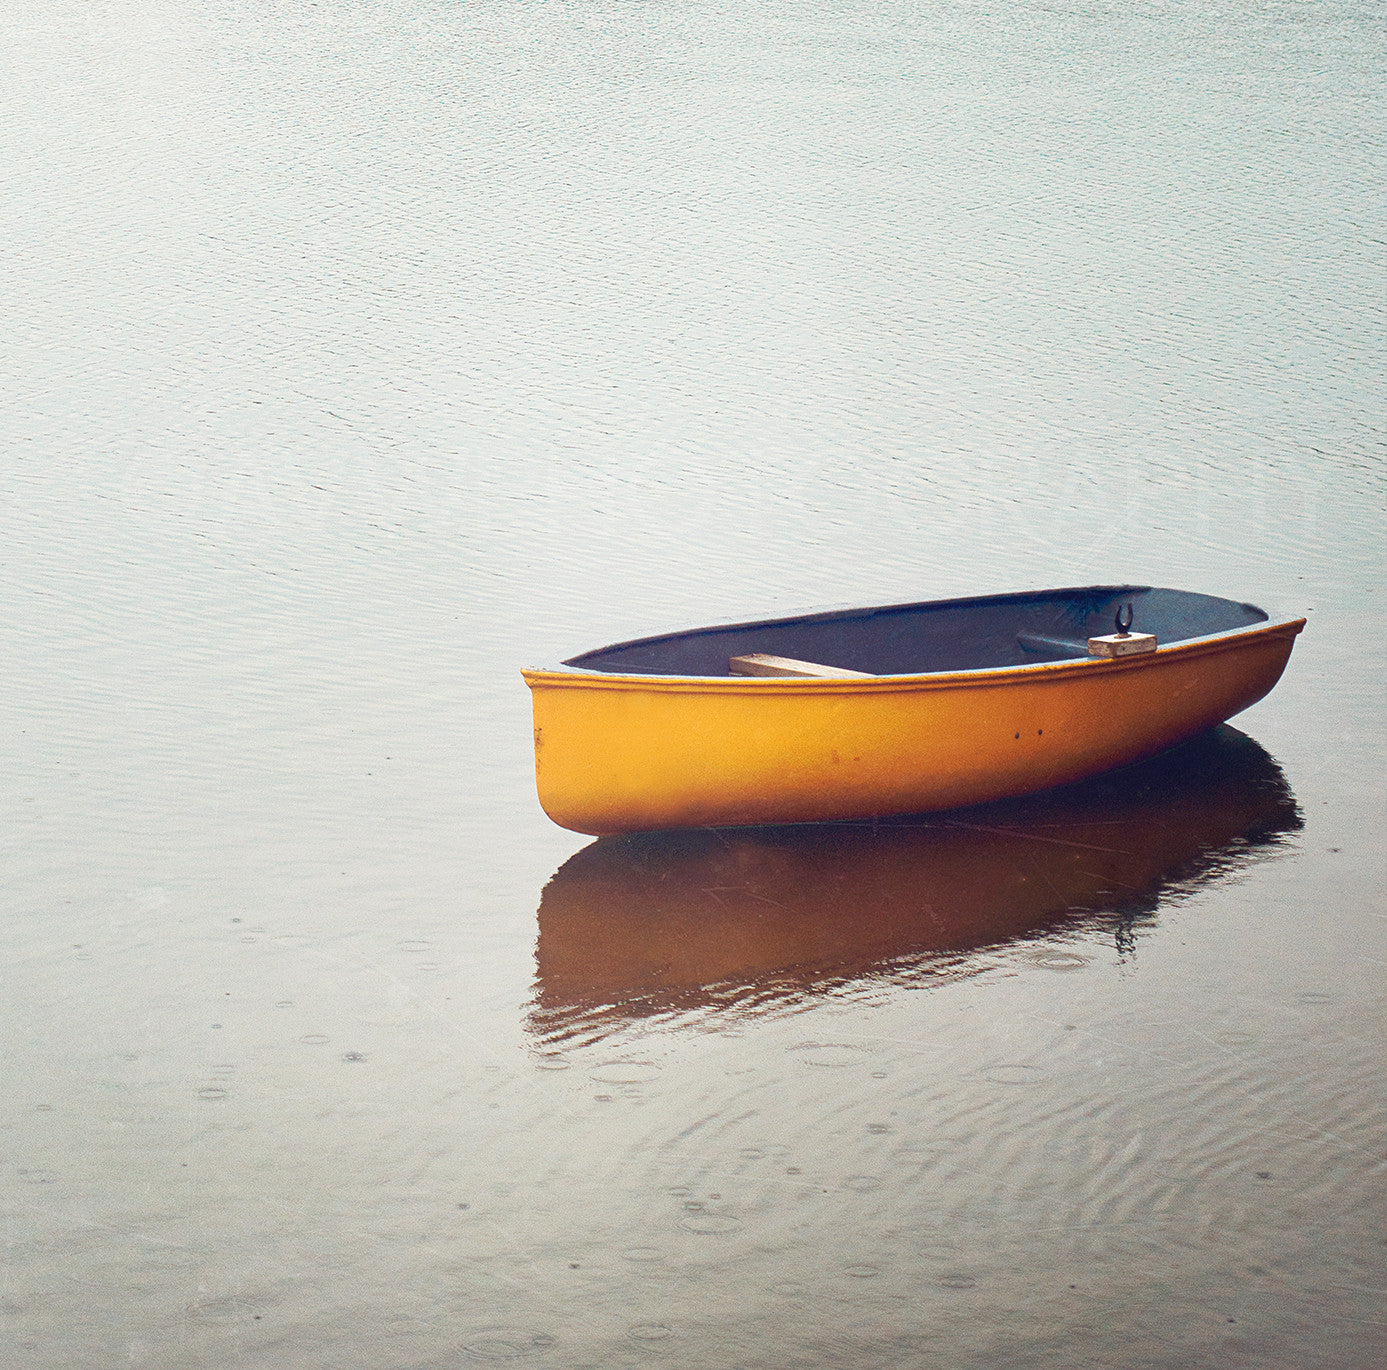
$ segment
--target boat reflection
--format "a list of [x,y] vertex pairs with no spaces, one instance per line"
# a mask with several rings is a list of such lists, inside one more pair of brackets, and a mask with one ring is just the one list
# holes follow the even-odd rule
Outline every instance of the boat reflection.
[[1152,761],[1047,794],[954,812],[871,823],[666,832],[598,840],[568,859],[544,890],[538,912],[537,978],[528,1027],[544,1043],[596,1038],[654,1015],[792,1008],[823,995],[974,973],[1009,955],[1051,948],[1056,966],[1067,963],[1056,942],[1106,928],[1125,954],[1161,905],[1270,853],[1303,823],[1277,762],[1254,740],[1226,725]]

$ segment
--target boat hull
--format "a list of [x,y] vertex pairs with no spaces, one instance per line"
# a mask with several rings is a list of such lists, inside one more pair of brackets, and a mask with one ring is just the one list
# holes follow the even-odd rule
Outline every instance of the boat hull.
[[1140,656],[853,680],[626,675],[571,669],[524,671],[533,698],[537,787],[541,805],[555,822],[576,832],[600,835],[669,828],[844,820],[959,807],[1045,789],[1151,756],[1232,717],[1264,696],[1279,680],[1304,620],[1288,620],[1172,644]]

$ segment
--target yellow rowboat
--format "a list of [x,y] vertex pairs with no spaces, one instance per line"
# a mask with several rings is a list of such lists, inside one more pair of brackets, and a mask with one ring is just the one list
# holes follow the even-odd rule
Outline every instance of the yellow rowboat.
[[522,672],[532,693],[537,786],[544,812],[564,828],[595,835],[673,828],[859,819],[972,805],[1065,784],[1151,756],[1228,719],[1263,697],[1281,676],[1304,618],[1277,619],[1254,605],[1183,591],[1137,586],[1102,586],[833,611],[647,637],[588,651],[555,667]]

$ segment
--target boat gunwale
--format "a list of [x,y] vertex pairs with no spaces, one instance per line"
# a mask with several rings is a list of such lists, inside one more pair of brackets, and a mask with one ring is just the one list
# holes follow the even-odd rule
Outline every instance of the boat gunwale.
[[[1165,644],[1152,651],[1114,658],[1076,657],[1054,661],[936,672],[871,675],[858,679],[803,677],[767,677],[606,672],[562,664],[551,667],[524,667],[521,672],[528,686],[631,690],[645,688],[664,693],[735,694],[860,694],[984,686],[1032,681],[1044,676],[1065,676],[1098,670],[1109,672],[1143,669],[1174,656],[1214,654],[1260,636],[1297,636],[1307,623],[1305,616],[1278,618],[1269,615],[1266,621]],[[741,624],[715,625],[715,630],[851,616],[852,610]],[[643,643],[682,635],[671,633],[632,641]],[[879,606],[882,610],[922,607],[917,605]],[[611,650],[628,644],[614,644],[593,651]],[[1092,587],[1097,588],[1134,589],[1154,587]],[[955,600],[931,603],[964,603],[969,601]],[[974,598],[995,600],[998,595]],[[688,629],[688,634],[708,629]]]

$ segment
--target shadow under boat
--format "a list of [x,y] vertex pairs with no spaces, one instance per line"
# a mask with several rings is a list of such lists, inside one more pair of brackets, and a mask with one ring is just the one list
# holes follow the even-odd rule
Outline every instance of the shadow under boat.
[[565,861],[543,892],[538,912],[537,974],[528,1027],[545,1043],[596,1038],[647,1017],[722,1008],[744,1013],[794,1007],[825,993],[977,973],[1009,950],[1107,929],[1125,954],[1162,904],[1268,855],[1303,823],[1280,766],[1257,742],[1224,725],[1153,760],[1046,794],[939,814],[862,823],[674,831],[600,839]]

